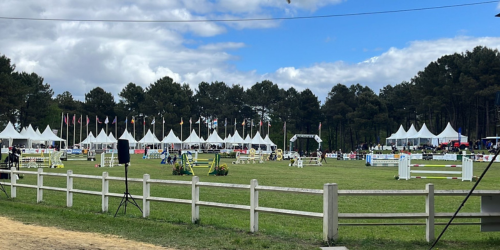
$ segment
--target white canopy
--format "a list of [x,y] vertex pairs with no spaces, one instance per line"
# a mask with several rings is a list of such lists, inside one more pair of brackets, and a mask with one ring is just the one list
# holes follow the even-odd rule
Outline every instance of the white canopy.
[[150,143],[161,143],[154,134],[153,135],[149,128],[147,134],[138,142],[143,144]]
[[90,132],[87,137],[86,139],[79,143],[82,144],[88,144],[95,143],[95,137],[92,132]]
[[43,131],[42,136],[47,139],[51,141],[64,141],[66,140],[62,139],[55,134],[54,133],[50,127],[51,126],[47,125],[46,129]]
[[408,138],[417,139],[418,141],[418,145],[427,144],[437,145],[437,142],[434,142],[436,136],[430,132],[426,126],[426,124],[424,123],[420,130],[414,135]]
[[224,141],[218,134],[216,130],[214,130],[212,134],[207,138],[206,142],[212,144],[217,144],[224,143]]
[[230,139],[226,140],[226,143],[237,144],[241,144],[245,143],[244,139],[239,135],[238,131],[235,131],[234,135],[233,135]]
[[174,133],[172,129],[171,129],[167,136],[160,142],[164,143],[168,143],[181,144],[182,142]]
[[111,144],[116,142],[110,141],[110,140],[106,134],[104,130],[105,129],[101,129],[101,131],[97,137],[96,137],[94,142],[92,143],[101,144]]
[[20,134],[21,133],[17,132],[11,122],[9,121],[7,125],[3,131],[1,132],[0,133],[0,138],[17,139],[28,139],[28,137]]
[[42,134],[38,128],[34,131],[38,134],[36,135],[38,135],[42,137],[43,137]]
[[253,143],[252,142],[252,139],[251,139],[249,134],[247,134],[246,139],[245,137],[244,143],[249,144]]
[[194,129],[193,129],[190,135],[184,140],[184,144],[185,143],[189,145],[199,145],[201,143],[205,142],[202,138],[198,137]]
[[418,133],[418,132],[415,128],[413,124],[411,126],[406,133],[406,138],[413,138],[414,135]]
[[117,143],[117,139],[114,137],[112,132],[110,132],[110,134],[108,136],[108,140],[112,143]]
[[123,134],[118,138],[121,139],[128,140],[129,142],[129,146],[131,145],[135,145],[137,142],[133,137],[130,132],[129,133],[126,129]]
[[43,137],[38,135],[32,127],[31,124],[27,127],[27,128],[22,130],[20,134],[29,138],[30,141],[31,139],[31,142],[42,142],[48,140]]
[[[438,138],[440,143],[445,142],[447,142],[453,140],[458,140],[458,132],[455,130],[453,128],[449,122],[448,123],[445,129],[440,134],[435,137]],[[462,141],[466,141],[468,140],[467,136],[461,136],[460,140]]]
[[252,144],[256,145],[260,145],[265,144],[263,145],[269,144],[261,137],[260,132],[257,131],[257,132],[254,136],[251,142]]
[[276,144],[271,141],[268,134],[267,134],[265,138],[264,139],[267,143],[265,144],[268,144],[272,146],[278,146]]

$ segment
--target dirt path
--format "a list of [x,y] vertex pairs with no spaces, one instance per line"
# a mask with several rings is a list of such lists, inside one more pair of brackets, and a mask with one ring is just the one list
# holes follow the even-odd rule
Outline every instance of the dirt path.
[[0,217],[0,223],[2,230],[0,238],[0,248],[8,250],[26,250],[30,249],[43,250],[100,250],[109,249],[113,250],[124,249],[167,250],[167,248],[139,242],[123,239],[115,236],[71,231],[64,230],[53,227],[45,227],[32,225],[28,225],[2,217]]

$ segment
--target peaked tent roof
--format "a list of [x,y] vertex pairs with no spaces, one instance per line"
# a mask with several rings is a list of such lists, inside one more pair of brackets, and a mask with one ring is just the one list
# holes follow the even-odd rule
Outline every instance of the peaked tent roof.
[[229,134],[225,140],[223,140],[227,143],[229,143],[229,142],[232,138],[233,137]]
[[252,143],[252,139],[251,139],[249,134],[247,134],[246,139],[245,137],[244,143],[251,144]]
[[0,133],[0,138],[19,139],[28,139],[28,137],[20,134],[21,133],[17,132],[11,122],[9,121],[7,125],[3,131],[1,132]]
[[108,136],[109,141],[112,143],[117,143],[117,139],[114,137],[112,132],[110,132],[110,134]]
[[124,139],[129,141],[129,144],[136,144],[137,142],[133,137],[130,132],[129,133],[126,129],[120,138],[119,136],[119,139]]
[[458,132],[454,130],[449,121],[445,129],[438,135],[436,137],[440,138],[451,137],[458,137]]
[[237,144],[241,144],[245,143],[244,139],[239,135],[238,131],[235,131],[234,135],[231,138],[227,137],[230,139],[226,140],[226,143]]
[[34,131],[40,136],[42,136],[42,134],[38,128]]
[[217,144],[220,143],[224,143],[225,141],[221,138],[220,137],[215,129],[212,134],[207,138],[206,142],[209,143]]
[[174,133],[172,129],[171,129],[167,136],[164,139],[163,137],[162,143],[170,143],[179,144],[183,142],[174,134]]
[[184,141],[184,143],[193,144],[197,144],[205,142],[202,138],[198,137],[198,136],[193,128],[191,133]]
[[49,125],[48,124],[46,128],[43,132],[42,135],[45,139],[46,138],[51,141],[65,141],[65,140],[59,137],[55,134],[53,132]]
[[88,138],[84,139],[81,143],[80,141],[80,144],[86,144],[95,143],[95,137],[92,132],[90,132],[87,137]]
[[397,132],[389,138],[387,139],[406,139],[406,132],[403,127],[401,124]]
[[45,141],[48,140],[43,137],[38,135],[32,127],[31,124],[28,127],[23,129],[20,134],[24,136],[26,136],[32,141]]
[[254,144],[258,145],[263,144],[267,145],[268,144],[261,136],[259,131],[257,131],[252,140],[251,143]]
[[148,131],[144,137],[140,140],[137,142],[142,143],[161,143],[154,134],[153,135],[149,128]]
[[105,129],[101,129],[101,131],[97,136],[95,139],[96,140],[92,143],[105,144],[110,144],[115,142],[110,141],[104,130]]
[[419,133],[418,132],[415,128],[413,124],[412,124],[408,131],[406,133],[406,137],[408,138],[412,138],[415,134]]
[[414,135],[408,138],[435,138],[436,136],[430,132],[426,126],[426,124],[424,123],[420,130]]
[[272,146],[278,146],[276,144],[271,141],[268,134],[267,134],[265,138],[264,139],[267,143],[268,144]]

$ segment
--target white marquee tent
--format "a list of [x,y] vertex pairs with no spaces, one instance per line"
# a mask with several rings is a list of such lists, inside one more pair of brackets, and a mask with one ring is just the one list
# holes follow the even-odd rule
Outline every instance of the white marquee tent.
[[144,137],[140,140],[139,139],[138,143],[145,144],[157,144],[161,143],[157,138],[151,131],[149,128],[148,131]]
[[120,135],[119,139],[128,140],[129,142],[129,147],[135,147],[137,143],[137,142],[133,137],[129,131],[125,130],[121,136]]
[[420,130],[414,135],[408,138],[411,138],[417,140],[417,144],[415,145],[430,144],[434,146],[437,146],[437,139],[435,139],[436,136],[429,131],[425,123],[424,123]]
[[[445,129],[438,135],[436,137],[439,141],[439,143],[447,142],[453,140],[459,140],[458,132],[455,130],[453,128],[449,122],[448,123]],[[469,137],[461,135],[463,136],[460,136],[460,140],[466,142],[464,141],[468,141],[468,138]]]

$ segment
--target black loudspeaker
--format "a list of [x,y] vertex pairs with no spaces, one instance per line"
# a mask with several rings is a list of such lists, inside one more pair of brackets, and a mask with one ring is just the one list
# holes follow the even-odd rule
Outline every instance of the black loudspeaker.
[[500,106],[500,91],[497,91],[496,93],[495,104],[496,106]]
[[120,139],[119,138],[117,146],[118,154],[118,160],[119,164],[126,164],[130,162],[129,143],[129,141],[128,140]]

